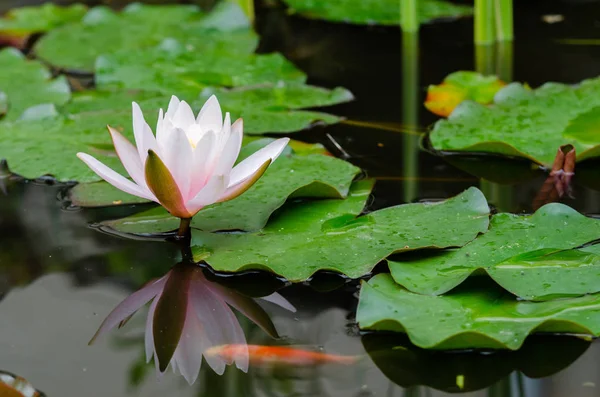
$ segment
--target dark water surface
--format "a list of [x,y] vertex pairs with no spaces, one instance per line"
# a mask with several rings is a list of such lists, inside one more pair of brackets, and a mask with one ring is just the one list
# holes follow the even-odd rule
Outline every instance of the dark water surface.
[[[117,303],[150,278],[163,275],[180,257],[172,244],[129,240],[107,235],[87,226],[96,221],[138,211],[141,206],[96,210],[69,209],[60,201],[65,187],[43,182],[23,182],[0,177],[0,221],[0,319],[0,369],[25,377],[49,396],[293,396],[440,396],[460,392],[459,384],[477,391],[461,394],[471,396],[585,397],[600,396],[600,344],[571,337],[533,336],[519,352],[480,353],[476,352],[447,353],[422,351],[400,337],[360,335],[353,320],[359,283],[334,275],[318,274],[309,284],[283,287],[283,283],[261,273],[218,279],[253,295],[264,295],[278,290],[299,309],[295,315],[266,302],[264,306],[284,340],[274,341],[247,319],[239,316],[249,344],[289,344],[322,348],[328,353],[362,356],[355,366],[261,367],[251,365],[248,375],[232,367],[220,378],[204,363],[199,379],[192,388],[179,376],[168,374],[158,383],[152,366],[142,366],[144,316],[138,314],[124,330],[114,332],[91,347],[86,344],[103,319]],[[307,73],[311,83],[328,87],[345,86],[354,92],[357,101],[328,109],[349,119],[346,123],[296,134],[293,138],[324,143],[331,152],[352,162],[377,180],[372,209],[418,200],[441,199],[455,195],[470,186],[479,186],[494,206],[502,211],[531,212],[547,174],[526,162],[476,156],[443,158],[418,149],[420,135],[437,119],[422,107],[427,85],[439,82],[450,72],[475,68],[471,18],[421,27],[418,56],[404,40],[399,29],[337,25],[291,17],[279,8],[259,11],[257,29],[262,37],[260,52],[280,51]],[[517,1],[513,79],[537,86],[547,81],[573,83],[600,74],[600,46],[572,46],[558,43],[557,38],[600,38],[600,1]],[[572,195],[563,201],[586,214],[600,214],[598,164],[582,164],[576,172]],[[565,22],[549,25],[540,20],[544,14],[564,14]],[[35,1],[1,1],[0,10]]]

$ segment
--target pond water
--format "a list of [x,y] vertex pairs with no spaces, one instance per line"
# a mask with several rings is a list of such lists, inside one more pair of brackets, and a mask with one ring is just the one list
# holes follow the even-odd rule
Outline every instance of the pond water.
[[[147,279],[160,276],[181,259],[178,250],[172,244],[130,240],[108,235],[88,226],[98,221],[137,212],[142,206],[86,210],[71,208],[62,200],[66,188],[44,180],[27,182],[0,177],[0,234],[2,245],[0,253],[0,346],[0,370],[22,376],[48,396],[237,396],[442,396],[451,393],[472,396],[600,396],[600,344],[572,337],[532,336],[518,352],[429,352],[411,346],[407,340],[397,337],[361,335],[354,320],[359,283],[333,274],[317,274],[309,283],[289,286],[268,274],[256,273],[224,277],[205,271],[208,278],[257,297],[278,291],[298,309],[295,314],[269,303],[262,304],[283,339],[276,341],[243,316],[238,316],[248,343],[260,345],[288,344],[320,349],[330,354],[360,357],[354,365],[331,364],[295,366],[250,364],[248,374],[230,366],[222,376],[216,375],[208,365],[203,365],[198,381],[192,386],[169,372],[158,382],[152,365],[144,367],[143,316],[135,316],[124,330],[110,334],[89,347],[87,343],[109,311]],[[294,138],[324,144],[334,155],[345,158],[378,180],[369,209],[422,200],[435,200],[450,197],[473,185],[481,188],[494,208],[515,213],[531,212],[547,174],[526,163],[481,156],[443,158],[419,149],[420,135],[437,119],[422,106],[428,84],[438,84],[449,72],[473,69],[472,19],[423,26],[420,33],[418,59],[403,55],[400,29],[338,25],[290,16],[280,9],[259,9],[257,29],[261,36],[260,52],[280,51],[310,76],[308,82],[327,87],[345,86],[355,94],[356,101],[327,109],[348,119],[345,123],[295,134]],[[573,83],[597,75],[600,68],[600,47],[559,44],[560,38],[593,38],[598,36],[600,5],[598,1],[539,1],[517,2],[513,79],[537,86],[547,81]],[[583,164],[581,173],[588,175],[583,184],[575,178],[572,195],[563,201],[586,215],[600,214],[600,195],[593,183],[598,164]],[[546,24],[541,17],[550,14],[564,14],[563,23]],[[0,11],[24,3],[12,1],[0,5]],[[406,69],[413,65],[417,70],[406,78]],[[461,393],[461,387],[477,391]]]

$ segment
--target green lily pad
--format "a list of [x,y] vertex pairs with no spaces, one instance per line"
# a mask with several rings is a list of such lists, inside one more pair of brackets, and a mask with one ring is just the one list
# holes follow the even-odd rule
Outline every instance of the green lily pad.
[[0,51],[0,86],[0,91],[10,98],[6,119],[13,120],[18,118],[24,110],[35,105],[44,104],[62,104],[68,101],[70,97],[70,90],[68,82],[63,76],[53,79],[46,67],[39,62],[28,60],[17,50],[9,48]]
[[569,143],[577,149],[577,161],[600,155],[600,139],[594,130],[600,109],[600,78],[586,80],[576,86],[553,83],[548,83],[533,91],[517,83],[510,84],[496,93],[494,104],[490,108],[468,100],[461,103],[446,120],[441,120],[437,122],[430,136],[431,143],[436,150],[449,151],[483,152],[527,158],[537,163],[548,166],[552,164],[558,148]]
[[[297,12],[309,18],[323,19],[329,21],[358,24],[400,25],[400,8],[398,0],[330,0],[326,1],[318,0],[284,0],[293,12]],[[417,5],[417,12],[420,23],[430,22],[437,19],[444,18],[458,17],[472,14],[472,8],[468,6],[458,5],[443,0],[418,0]]]
[[193,230],[192,236],[192,250],[196,260],[204,260],[216,270],[230,272],[261,269],[271,271],[291,281],[303,281],[319,270],[328,270],[342,273],[353,278],[364,276],[380,261],[393,253],[429,247],[440,247],[460,246],[471,240],[479,233],[487,230],[489,209],[483,195],[479,190],[472,188],[453,198],[443,202],[411,204],[392,207],[359,216],[370,191],[370,183],[363,181],[353,185],[350,195],[346,200],[326,200],[303,202],[287,205],[261,230],[252,233],[236,234],[216,234]]
[[[405,388],[422,385],[450,393],[464,393],[479,390],[494,384],[510,375],[514,371],[519,371],[531,378],[540,378],[552,375],[566,368],[581,356],[590,347],[590,342],[576,337],[557,335],[531,335],[518,351],[497,350],[482,354],[478,351],[449,353],[445,351],[421,349],[411,344],[406,335],[371,333],[362,336],[362,343],[370,357],[383,374],[393,382]],[[457,380],[461,376],[463,381],[461,385],[457,385]]]
[[525,253],[511,258],[487,269],[488,274],[499,284],[520,297],[532,300],[545,300],[573,296],[580,296],[586,294],[600,292],[600,255],[583,250],[560,250],[548,248]]
[[0,117],[4,116],[8,111],[8,98],[6,94],[4,92],[0,91]]
[[[502,266],[501,263],[518,255],[547,248],[561,250],[574,248],[600,238],[600,220],[589,218],[563,204],[553,203],[544,206],[530,216],[524,216],[502,213],[492,216],[489,230],[462,248],[435,253],[429,256],[413,259],[389,261],[389,268],[395,280],[413,292],[424,294],[442,294],[461,284],[471,273],[486,271],[493,277],[500,272],[505,275],[497,280],[502,286],[522,298],[526,299],[534,297],[540,297],[564,294],[565,290],[562,285],[566,277],[573,282],[573,291],[579,291],[581,277],[588,276],[594,271],[583,266],[565,266],[549,268],[542,268],[534,266]],[[494,271],[500,265],[500,271]]]
[[[242,195],[232,200],[207,207],[197,214],[192,220],[192,227],[207,231],[224,230],[237,230],[252,231],[261,229],[274,211],[283,205],[289,198],[300,197],[333,198],[343,198],[347,196],[352,180],[360,170],[356,167],[342,160],[317,154],[302,156],[281,157],[267,170],[265,174],[255,185]],[[177,229],[180,220],[159,207],[121,219],[103,222],[102,224],[120,232],[143,234],[153,234]]]
[[533,332],[545,332],[578,333],[596,336],[600,335],[600,294],[541,302],[519,301],[511,294],[492,284],[478,282],[458,289],[442,296],[428,296],[413,293],[396,284],[389,274],[378,274],[367,283],[363,282],[357,312],[357,320],[362,330],[403,332],[407,334],[413,344],[420,347],[430,349],[462,349],[477,348],[508,349],[515,350],[521,347],[526,337]]
[[2,18],[0,18],[0,35],[17,36],[27,36],[33,33],[45,32],[58,27],[67,23],[80,21],[87,11],[87,6],[80,4],[74,4],[70,6],[58,6],[52,3],[48,3],[38,6],[16,8],[11,10]]
[[[164,95],[135,91],[108,92],[90,91],[73,94],[73,100],[61,108],[61,114],[57,114],[52,107],[37,107],[28,111],[24,119],[0,123],[0,139],[3,143],[0,149],[0,157],[8,160],[12,171],[26,178],[36,178],[43,175],[52,175],[59,181],[95,182],[101,179],[75,156],[80,151],[92,154],[107,165],[119,172],[125,172],[114,151],[111,138],[106,128],[107,123],[122,132],[133,142],[131,114],[131,100],[137,100],[147,116],[146,120],[153,126],[158,115],[158,106],[163,106],[168,99]],[[43,144],[39,143],[43,136]]]
[[306,80],[306,76],[284,57],[277,53],[262,55],[216,51],[208,51],[200,52],[196,49],[191,49],[182,42],[172,39],[167,39],[157,46],[135,50],[126,50],[98,57],[96,64],[96,83],[99,88],[113,87],[159,91],[169,94],[189,95],[197,96],[204,87],[212,85],[221,86],[240,86],[258,84],[281,80],[301,83]]
[[198,100],[194,103],[197,108],[213,94],[217,96],[223,108],[228,109],[235,118],[244,117],[245,132],[250,134],[275,133],[285,133],[297,131],[308,128],[316,121],[328,124],[339,122],[339,117],[321,112],[298,110],[305,108],[327,106],[350,101],[354,99],[352,94],[346,89],[339,87],[332,90],[302,84],[280,82],[276,84],[267,84],[256,86],[230,89],[222,88],[207,88],[203,90]]
[[446,117],[464,100],[469,99],[481,104],[486,105],[492,103],[495,93],[507,84],[494,76],[485,76],[479,73],[470,71],[458,71],[447,76],[440,85],[429,85],[425,106],[429,110],[434,113],[441,116]]
[[[250,29],[250,23],[238,6],[232,2],[221,2],[208,14],[201,12],[197,6],[189,5],[144,5],[137,3],[129,5],[119,14],[106,7],[96,7],[90,10],[80,22],[68,24],[51,31],[36,43],[34,51],[38,57],[58,68],[72,70],[92,72],[97,57],[102,54],[111,54],[117,51],[136,51],[141,48],[155,46],[168,37],[184,41],[197,55],[214,48],[228,48],[233,52],[253,52],[257,41]],[[244,32],[231,33],[237,30]]]

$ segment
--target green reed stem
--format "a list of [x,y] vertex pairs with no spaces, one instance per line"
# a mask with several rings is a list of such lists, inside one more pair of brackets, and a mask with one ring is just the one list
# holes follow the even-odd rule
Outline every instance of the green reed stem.
[[[416,129],[418,126],[418,116],[421,103],[419,96],[419,48],[418,33],[403,31],[402,34],[402,123],[410,129]],[[412,134],[403,134],[403,138],[402,142],[403,148],[402,165],[404,181],[403,182],[403,200],[406,202],[412,202],[418,195],[419,156],[420,150],[419,148],[420,136]]]
[[475,0],[474,36],[474,40],[476,44],[486,44],[493,43],[495,40],[494,13],[493,0]]
[[417,15],[417,0],[400,0],[400,11],[401,19],[400,23],[401,27],[404,32],[414,32],[418,31],[419,27],[419,23]]
[[512,41],[514,37],[513,28],[513,0],[494,0],[495,12],[496,34],[496,41]]

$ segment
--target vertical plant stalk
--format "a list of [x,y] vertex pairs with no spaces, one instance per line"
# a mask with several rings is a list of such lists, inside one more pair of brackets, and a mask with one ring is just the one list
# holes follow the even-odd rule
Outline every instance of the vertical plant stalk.
[[496,41],[495,33],[494,18],[494,11],[493,0],[475,0],[474,34],[474,38],[475,44],[490,44]]
[[513,0],[494,0],[496,31],[496,41],[512,41],[514,37],[513,16]]
[[496,44],[496,75],[502,80],[508,83],[513,80],[513,41],[505,42],[500,42]]
[[400,17],[401,15],[400,24],[403,32],[417,32],[419,28],[419,23],[417,15],[417,4],[418,0],[400,0]]
[[184,238],[188,236],[190,231],[190,227],[191,219],[193,218],[180,218],[180,224],[177,235],[178,238]]
[[[419,98],[419,48],[418,33],[403,31],[402,36],[402,122],[405,127],[411,130],[416,130],[418,125],[418,113],[421,102]],[[413,134],[404,133],[403,138],[403,200],[406,202],[411,202],[418,196],[418,176],[419,172],[418,165],[420,136]]]

